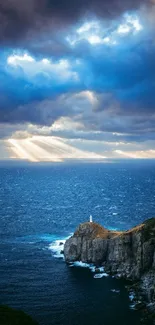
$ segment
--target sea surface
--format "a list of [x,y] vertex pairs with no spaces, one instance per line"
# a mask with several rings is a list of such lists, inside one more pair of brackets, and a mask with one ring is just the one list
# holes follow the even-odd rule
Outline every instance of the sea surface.
[[15,308],[23,310],[31,315],[42,325],[111,325],[115,324],[124,325],[138,325],[140,321],[140,313],[134,309],[123,281],[107,276],[103,272],[101,277],[96,277],[93,270],[82,264],[67,266],[62,257],[60,243],[73,233],[79,223],[90,220],[88,215],[92,214],[95,221],[110,229],[125,230],[155,215],[155,161],[135,161],[130,162],[70,164],[32,165],[17,165],[0,166],[0,304],[5,304]]

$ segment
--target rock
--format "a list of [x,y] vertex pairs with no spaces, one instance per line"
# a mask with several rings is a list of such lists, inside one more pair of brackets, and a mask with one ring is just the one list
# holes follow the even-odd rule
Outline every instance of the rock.
[[144,310],[145,306],[146,305],[142,302],[137,302],[135,305],[135,309],[138,310]]
[[95,268],[95,273],[101,273],[100,268],[95,267],[97,268]]
[[87,222],[80,225],[79,226],[72,237],[67,240],[64,246],[64,254],[66,262],[81,261],[87,263],[92,263],[96,266],[104,265],[106,272],[116,275],[118,277],[122,277],[139,283],[138,286],[140,292],[141,290],[141,295],[145,295],[148,302],[155,302],[155,218],[152,218],[137,226],[127,231],[121,232],[110,231],[99,225],[99,224]]
[[0,306],[0,324],[3,325],[37,325],[39,324],[35,321],[29,316],[22,311],[15,310],[9,307],[5,306]]
[[116,233],[117,232],[112,232],[95,223],[94,223],[86,222],[88,223],[80,224],[78,228],[72,237],[67,240],[64,247],[64,252],[65,258],[67,262],[79,261],[80,260],[83,262],[89,263],[93,263],[98,265],[102,264],[100,263],[105,260],[107,252],[107,249],[108,239],[114,237]]
[[60,246],[64,245],[64,243],[62,242],[60,242],[59,245]]

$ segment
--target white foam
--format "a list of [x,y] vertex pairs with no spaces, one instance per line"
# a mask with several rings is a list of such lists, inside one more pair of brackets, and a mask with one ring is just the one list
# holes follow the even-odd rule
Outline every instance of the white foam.
[[135,298],[135,293],[134,292],[130,292],[129,297],[129,298],[132,303]]
[[97,267],[92,264],[85,263],[81,261],[74,261],[76,262],[72,262],[68,265],[71,267],[80,267],[89,269],[92,273],[95,273],[93,277],[96,278],[108,277],[109,276],[108,274],[104,272],[104,267]]
[[64,245],[67,239],[71,237],[70,236],[73,234],[69,234],[71,235],[63,239],[59,239],[52,242],[49,246],[49,248],[52,252],[54,257],[59,258],[64,258],[64,256],[62,252],[64,249]]
[[100,272],[104,272],[104,267],[100,267],[96,269],[99,271]]
[[98,272],[99,273],[100,271],[100,273],[103,272],[104,272],[104,267],[97,267],[93,265],[89,265],[91,266],[89,267],[92,273],[93,271],[93,273]]
[[94,265],[91,266],[90,264],[89,268],[93,274],[94,272],[95,274],[96,268]]
[[85,263],[81,261],[77,261],[70,263],[70,267],[79,267],[86,268],[90,268],[90,265],[87,263]]
[[131,307],[129,308],[135,310],[136,308],[136,302],[134,301],[135,299],[135,293],[132,291],[130,291],[129,296],[130,302],[131,302],[129,307]]
[[108,274],[106,273],[98,273],[100,274],[96,274],[95,273],[94,278],[97,279],[104,277],[108,277]]
[[109,209],[110,210],[114,210],[112,209],[117,210],[117,206],[116,205],[112,205]]
[[72,267],[79,267],[91,269],[89,270],[93,273],[98,272],[99,274],[102,273],[106,274],[108,277],[108,274],[104,272],[104,267],[96,267],[95,265],[87,263],[80,261],[74,261],[76,262],[71,262],[69,266]]
[[97,205],[93,208],[96,209],[102,207],[102,205]]
[[111,288],[111,292],[116,293],[120,293],[120,290],[112,289]]
[[100,273],[98,272],[104,272],[104,267],[97,267],[91,264],[90,263],[89,268],[91,271],[91,272],[95,273],[96,272]]
[[129,308],[130,306],[130,309],[135,310],[136,308],[136,304],[132,303],[134,304],[130,304]]
[[[71,267],[78,267],[87,268],[93,273],[95,273],[94,278],[99,278],[106,277],[110,276],[108,274],[104,272],[104,267],[96,267],[95,265],[82,262],[83,261],[74,261],[76,262],[72,262],[68,265]],[[70,236],[73,234],[69,234],[71,235],[67,237],[64,239],[58,239],[54,241],[50,244],[48,248],[52,251],[54,257],[57,258],[63,258],[64,260],[64,255],[62,252],[64,249],[64,245],[67,239],[71,237]],[[95,272],[99,272],[97,273]]]
[[[54,254],[53,256],[58,258],[63,257],[63,256],[62,252],[64,248],[65,240],[56,240],[56,241],[50,244],[49,247],[49,248]],[[62,246],[61,244],[62,242]]]

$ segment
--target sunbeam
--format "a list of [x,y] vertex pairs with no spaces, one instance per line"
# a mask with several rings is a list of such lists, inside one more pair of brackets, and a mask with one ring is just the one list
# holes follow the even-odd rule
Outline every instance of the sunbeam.
[[39,160],[37,159],[36,158],[36,157],[23,148],[23,142],[26,140],[18,140],[12,139],[8,139],[8,142],[12,145],[11,147],[12,151],[16,154],[17,158],[22,159],[26,159],[33,162],[37,162]]
[[26,159],[32,162],[45,161],[57,162],[61,162],[65,160],[66,159],[101,159],[106,158],[102,156],[93,152],[84,151],[76,148],[70,145],[69,145],[62,140],[58,138],[53,137],[33,136],[32,138],[24,139],[9,139],[8,141],[10,145],[11,143],[11,151],[13,151],[18,159]]

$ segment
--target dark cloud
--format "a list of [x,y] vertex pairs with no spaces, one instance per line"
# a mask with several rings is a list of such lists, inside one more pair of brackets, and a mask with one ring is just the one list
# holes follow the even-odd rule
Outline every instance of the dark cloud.
[[[63,116],[73,115],[72,114],[72,109],[71,107],[67,105],[67,110],[66,107],[65,102],[62,96],[56,100],[52,99],[39,101],[36,101],[34,99],[33,103],[20,105],[14,106],[10,103],[9,107],[0,106],[0,123],[6,123],[6,124],[10,123],[14,124],[31,123],[37,125],[46,125],[48,126],[52,124],[58,119]],[[8,106],[8,102],[6,98],[7,104]]]
[[[38,129],[37,129],[31,133],[35,135],[54,136],[67,139],[76,140],[84,140],[101,142],[103,141],[108,143],[109,142],[121,142],[134,143],[132,142],[138,143],[142,142],[155,140],[155,127],[153,131],[154,132],[147,133],[142,133],[142,129],[138,135],[138,130],[136,130],[136,133],[133,133],[133,130],[129,129],[128,132],[132,132],[132,134],[127,134],[123,129],[124,133],[120,134],[120,133],[102,131],[94,132],[90,130],[91,131],[78,131],[73,129],[73,130],[53,130],[48,132],[48,134]],[[136,122],[135,125],[136,127]],[[153,127],[153,122],[152,125]]]
[[17,41],[36,33],[39,34],[43,32],[43,30],[58,30],[78,21],[81,18],[88,15],[96,15],[105,18],[112,19],[126,11],[134,10],[143,5],[151,5],[154,0],[110,0],[112,1],[104,0],[80,0],[70,1],[62,0],[60,1],[54,0],[0,0],[0,20],[1,24],[0,37],[0,42],[18,44]]
[[[65,39],[67,27],[73,23],[75,24],[79,19],[91,13],[101,18],[116,20],[118,25],[118,16],[127,11],[136,9],[142,6],[150,4],[154,1],[129,1],[115,0],[111,1],[91,0],[69,1],[66,7],[66,1],[32,0],[0,0],[0,20],[1,24],[0,39],[2,45],[9,46],[8,52],[4,53],[4,46],[0,59],[0,123],[7,126],[5,131],[1,131],[0,137],[9,136],[20,125],[32,124],[49,126],[61,117],[68,116],[83,125],[83,131],[55,131],[55,135],[63,137],[77,139],[77,138],[94,140],[98,141],[110,138],[104,134],[122,133],[124,137],[111,135],[111,141],[115,138],[119,140],[137,142],[154,139],[155,129],[155,60],[154,25],[150,12],[144,15],[145,25],[142,33],[120,36],[120,43],[116,46],[106,46],[102,44],[95,46],[90,45],[87,40],[80,40],[72,49]],[[67,58],[71,65],[70,75],[65,79],[61,77],[61,71],[40,71],[38,67],[35,76],[29,76],[22,66],[11,67],[7,63],[7,58],[16,47],[32,51],[36,62],[45,55],[50,58],[53,53],[52,62],[60,64],[58,58]],[[92,101],[81,92],[88,90],[94,92],[96,100]],[[77,73],[77,79],[71,79],[72,72]],[[108,33],[112,32],[109,26]],[[148,20],[151,25],[147,25]],[[59,32],[63,26],[63,31]]]
[[16,123],[16,125],[4,123],[5,124],[1,123],[0,128],[0,139],[7,139],[13,135],[11,134],[13,134],[18,131],[18,130],[23,132],[26,128],[26,125],[21,125],[23,124],[17,125]]
[[15,124],[28,122],[33,124],[44,125],[50,125],[61,116],[71,114],[71,107],[66,108],[65,97],[65,93],[66,93],[78,90],[79,86],[76,80],[73,83],[72,76],[67,77],[67,80],[62,77],[62,80],[59,75],[56,77],[54,72],[46,73],[39,71],[31,77],[27,76],[22,68],[18,67],[13,68],[8,65],[6,61],[6,57],[1,57],[2,63],[0,66],[0,123],[10,123]]

